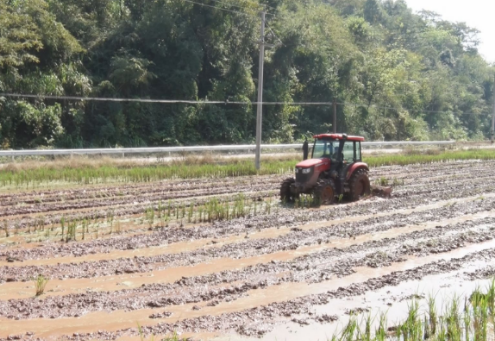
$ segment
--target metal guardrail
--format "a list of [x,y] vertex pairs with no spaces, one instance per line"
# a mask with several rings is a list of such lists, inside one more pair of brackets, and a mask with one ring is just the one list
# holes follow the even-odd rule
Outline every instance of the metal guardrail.
[[[221,145],[219,146],[203,146],[181,147],[164,147],[142,148],[115,148],[93,149],[58,149],[36,150],[0,150],[0,157],[33,156],[82,155],[139,154],[166,153],[206,152],[246,151],[254,150],[256,145]],[[363,147],[400,146],[433,145],[451,145],[457,143],[454,141],[381,141],[377,142],[363,142]],[[302,144],[279,144],[275,145],[269,144],[265,144],[260,147],[265,150],[281,150],[298,149],[302,148]]]

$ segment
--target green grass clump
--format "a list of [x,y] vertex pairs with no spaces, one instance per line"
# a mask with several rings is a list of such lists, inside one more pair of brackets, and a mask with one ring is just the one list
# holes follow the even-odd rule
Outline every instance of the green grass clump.
[[421,341],[425,340],[436,341],[484,341],[493,339],[495,312],[495,278],[484,292],[478,288],[466,299],[463,307],[459,298],[455,296],[447,303],[442,313],[438,313],[435,298],[430,296],[427,301],[427,308],[422,310],[416,298],[409,304],[407,317],[404,321],[390,328],[387,327],[387,319],[385,314],[381,314],[378,326],[372,336],[371,327],[372,322],[370,314],[365,318],[364,323],[358,323],[356,316],[351,316],[347,324],[339,335],[334,335],[331,340],[340,341],[383,341],[388,340],[411,341]]
[[436,162],[442,162],[458,160],[491,160],[495,159],[495,151],[486,149],[486,150],[479,149],[481,150],[468,150],[450,151],[440,152],[436,154],[432,153],[419,153],[397,154],[374,156],[369,156],[364,158],[364,162],[368,163],[369,167],[387,166],[394,165],[399,165],[422,164]]
[[34,281],[35,283],[35,294],[37,297],[43,294],[46,286],[49,281],[50,280],[44,277],[44,276],[40,274]]

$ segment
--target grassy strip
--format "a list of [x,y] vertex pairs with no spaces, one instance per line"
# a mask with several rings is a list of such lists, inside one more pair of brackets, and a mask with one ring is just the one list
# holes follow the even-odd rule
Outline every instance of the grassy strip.
[[255,169],[254,164],[251,160],[242,160],[226,164],[200,164],[178,163],[146,165],[101,165],[97,167],[73,167],[69,166],[61,168],[57,167],[52,168],[48,167],[20,168],[9,165],[0,173],[0,185],[5,186],[14,186],[18,187],[31,185],[35,187],[42,182],[52,182],[59,181],[72,183],[89,184],[112,182],[130,183],[135,182],[149,182],[173,178],[187,179],[204,177],[219,178],[254,175],[283,174],[292,170],[297,160],[267,160],[259,172]]
[[[216,163],[214,158],[205,160],[204,158],[188,159],[176,162],[151,164],[141,164],[100,160],[96,161],[58,161],[51,163],[8,164],[0,173],[0,186],[36,186],[41,183],[58,181],[71,183],[88,184],[115,182],[129,183],[136,182],[149,182],[173,178],[187,179],[204,177],[219,178],[240,176],[278,174],[292,173],[293,168],[299,160],[292,156],[288,158],[266,158],[259,173],[255,168],[253,160],[245,160],[233,159],[223,164]],[[414,152],[397,155],[370,156],[365,158],[370,167],[389,165],[398,165],[421,164],[458,160],[490,160],[495,159],[495,150],[463,150],[461,151],[432,151],[425,153]]]
[[495,315],[495,280],[492,280],[484,293],[478,288],[463,302],[456,296],[446,305],[443,311],[439,313],[434,297],[429,297],[426,309],[420,309],[418,301],[414,299],[409,306],[406,320],[397,325],[387,329],[387,317],[384,313],[380,315],[377,328],[372,332],[373,319],[370,314],[365,317],[363,323],[358,322],[356,316],[351,317],[349,321],[340,334],[332,336],[332,341],[381,341],[390,340],[413,341],[458,341],[465,340],[484,341],[488,339],[493,339],[493,334],[489,336],[489,330],[493,331],[493,327]]
[[382,155],[365,157],[365,161],[371,167],[398,165],[423,164],[435,162],[441,162],[459,160],[491,160],[495,159],[495,150],[485,149],[474,149],[472,150],[444,151],[443,152],[435,150],[429,151],[425,153],[412,152],[401,154]]

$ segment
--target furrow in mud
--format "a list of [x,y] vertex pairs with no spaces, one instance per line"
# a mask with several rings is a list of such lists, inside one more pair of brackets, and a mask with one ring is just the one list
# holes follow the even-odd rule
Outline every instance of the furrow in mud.
[[[341,249],[324,250],[299,256],[289,261],[278,262],[274,261],[264,264],[260,264],[236,271],[225,271],[220,274],[198,278],[184,278],[173,284],[161,284],[143,285],[137,289],[108,292],[94,292],[47,297],[41,301],[29,299],[25,300],[0,301],[0,315],[18,319],[39,316],[52,318],[69,316],[77,317],[81,315],[79,307],[83,307],[88,311],[109,310],[133,310],[148,307],[159,307],[222,299],[242,294],[254,288],[276,285],[286,282],[304,282],[313,283],[328,280],[333,277],[344,277],[354,273],[354,268],[366,266],[374,268],[389,266],[393,263],[403,261],[405,256],[422,257],[431,254],[443,253],[462,248],[466,245],[485,242],[492,239],[495,226],[495,218],[485,218],[478,223],[485,228],[479,228],[476,223],[464,223],[426,231],[417,231],[392,238],[371,241]],[[220,291],[216,288],[209,290],[203,288],[211,286],[217,286],[223,283],[237,283],[247,281],[240,285]],[[198,284],[204,284],[199,291],[194,291]]]
[[[216,223],[192,228],[166,228],[150,234],[111,238],[86,242],[64,244],[56,243],[46,243],[37,248],[31,249],[19,249],[0,251],[0,257],[17,260],[47,258],[58,256],[80,256],[95,253],[105,253],[111,250],[129,250],[149,247],[189,240],[212,238],[213,239],[230,235],[248,233],[253,230],[286,226],[291,227],[314,221],[322,221],[353,216],[360,212],[370,213],[362,209],[364,205],[344,205],[316,211],[296,211],[292,216],[276,214]],[[483,200],[472,200],[465,205],[478,211],[494,209],[495,199],[488,197]],[[431,214],[436,215],[441,214],[446,215],[457,214],[458,209],[454,202],[446,202],[438,208]],[[397,200],[381,201],[372,203],[375,213],[379,211],[390,211],[390,204],[398,204]],[[394,222],[404,216],[397,214],[396,216],[388,217],[390,221]],[[420,219],[427,219],[430,217],[424,217]]]
[[[93,262],[68,263],[62,264],[55,259],[56,265],[25,265],[21,262],[13,266],[5,265],[0,268],[0,283],[2,278],[9,282],[26,281],[41,273],[52,278],[90,278],[126,273],[142,273],[166,269],[172,267],[185,266],[198,264],[221,258],[242,258],[273,254],[280,251],[295,250],[303,246],[311,249],[315,252],[322,247],[340,248],[346,245],[359,243],[368,240],[375,242],[380,238],[389,238],[413,230],[420,231],[443,228],[444,231],[468,228],[478,225],[490,224],[495,212],[487,210],[495,207],[495,198],[493,201],[485,200],[481,206],[476,202],[463,206],[461,210],[454,206],[403,216],[398,214],[388,217],[370,218],[362,221],[343,223],[338,225],[322,226],[314,229],[308,224],[309,229],[296,228],[292,229],[284,228],[285,233],[275,238],[263,238],[248,240],[243,237],[238,238],[237,243],[221,243],[221,240],[215,240],[208,248],[204,243],[198,244],[199,248],[193,251],[174,253],[162,253],[155,256],[140,256],[136,254],[128,258],[107,259]],[[407,223],[421,221],[434,217],[450,217],[442,220],[433,220],[426,224],[412,225]],[[429,236],[428,231],[424,235]],[[158,247],[155,251],[160,252]],[[389,219],[395,222],[390,223]]]
[[[110,330],[120,327],[118,323],[112,323],[112,319],[132,321],[139,321],[147,327],[144,328],[145,334],[168,334],[178,330],[187,331],[205,330],[210,331],[218,331],[235,328],[238,333],[245,335],[262,335],[271,329],[278,318],[304,314],[311,316],[312,307],[328,304],[332,299],[356,296],[388,286],[394,286],[408,280],[418,280],[428,275],[457,271],[470,262],[482,259],[492,259],[495,255],[495,249],[489,248],[479,251],[465,250],[465,255],[455,259],[456,252],[435,257],[436,259],[424,258],[422,262],[417,262],[402,263],[400,272],[393,268],[384,268],[369,270],[365,275],[358,273],[350,276],[343,281],[329,281],[313,284],[295,284],[289,283],[250,291],[247,296],[241,297],[234,301],[236,304],[222,302],[216,306],[203,306],[198,310],[191,309],[191,304],[186,305],[185,308],[191,310],[189,314],[192,318],[183,318],[184,306],[166,310],[162,315],[162,319],[171,321],[154,324],[151,318],[137,317],[141,314],[156,311],[148,309],[125,312],[115,311],[99,324],[92,326],[93,331],[87,334],[79,333],[71,336],[70,340],[87,340],[97,338],[104,340],[113,340],[125,334],[137,335],[137,328],[125,328],[114,331],[103,331],[99,329]],[[19,332],[21,324],[16,321],[12,321],[10,330],[18,330],[16,334],[20,334],[27,339],[33,339],[47,329],[62,329],[57,320],[44,319],[40,320],[35,319],[30,321],[31,330],[26,334]],[[94,320],[93,313],[79,318],[79,322],[86,320]],[[316,321],[327,322],[334,319],[320,319],[316,316]],[[343,283],[353,283],[343,287]],[[97,313],[100,319],[104,316]],[[0,334],[3,329],[0,325]]]
[[[330,315],[325,307],[352,300],[352,307],[360,309],[364,297],[382,299],[393,286],[406,287],[409,280],[420,281],[427,276],[446,282],[449,276],[468,281],[495,276],[495,189],[491,180],[495,161],[455,161],[422,165],[378,167],[369,171],[372,183],[393,185],[394,191],[391,199],[367,198],[358,202],[309,209],[282,205],[274,199],[284,175],[215,179],[167,180],[148,183],[66,184],[64,188],[55,183],[53,189],[17,190],[0,195],[0,233],[11,234],[0,238],[0,339],[45,340],[104,340],[139,337],[137,322],[142,326],[144,334],[169,335],[177,330],[195,338],[218,335],[251,336],[261,337],[278,325],[284,327],[291,321],[297,324],[328,324],[338,319],[346,321],[343,308]],[[141,218],[149,208],[171,199],[173,205],[202,205],[214,197],[232,202],[236,195],[241,193],[250,201],[270,197],[271,210],[249,214],[243,218],[199,224],[171,220],[170,226],[154,225],[148,230]],[[110,211],[126,225],[120,235],[108,235],[92,240],[63,243],[48,237],[43,243],[39,230],[30,229],[41,216],[53,234],[58,234],[60,219],[106,219]],[[33,280],[39,273],[50,279],[43,295],[35,298]],[[400,297],[410,297],[413,289],[401,289]]]

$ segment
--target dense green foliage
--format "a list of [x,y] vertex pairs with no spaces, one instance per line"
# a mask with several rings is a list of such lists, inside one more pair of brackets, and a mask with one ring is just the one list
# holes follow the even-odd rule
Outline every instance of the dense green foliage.
[[[338,102],[338,130],[363,135],[370,139],[480,139],[489,134],[494,69],[477,53],[476,31],[461,23],[448,23],[429,11],[414,15],[402,0],[195,0],[212,8],[181,0],[0,0],[0,93],[15,93],[64,96],[207,100],[255,102],[258,70],[259,11],[262,4],[269,10],[267,41],[274,45],[266,51],[264,100],[271,102]],[[254,138],[256,110],[255,105],[207,105],[101,102],[44,99],[23,99],[0,96],[0,145],[4,148],[119,146],[234,143],[252,142]],[[325,131],[331,128],[331,106],[264,106],[264,142],[289,142],[306,134]]]

